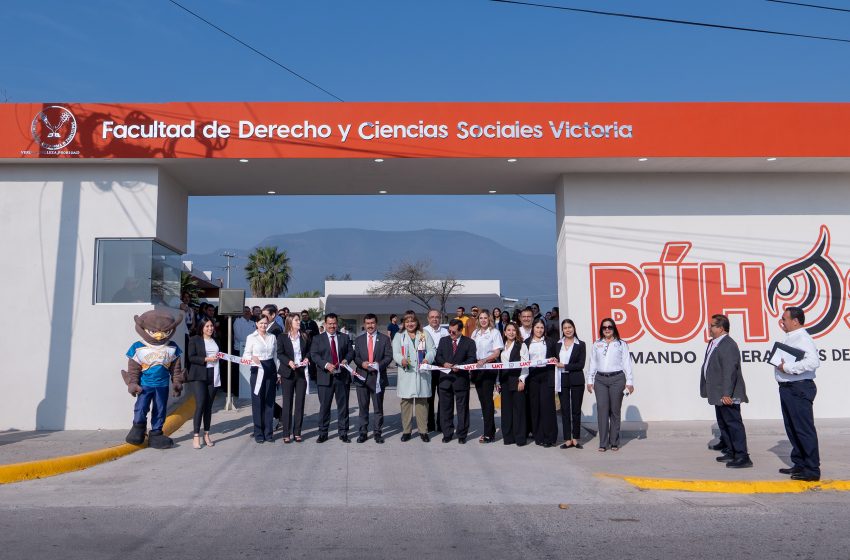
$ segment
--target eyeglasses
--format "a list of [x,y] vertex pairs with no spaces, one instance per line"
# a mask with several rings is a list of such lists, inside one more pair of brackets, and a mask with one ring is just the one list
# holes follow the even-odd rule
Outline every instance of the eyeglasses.
[[602,330],[613,330],[613,325],[603,325],[602,328]]

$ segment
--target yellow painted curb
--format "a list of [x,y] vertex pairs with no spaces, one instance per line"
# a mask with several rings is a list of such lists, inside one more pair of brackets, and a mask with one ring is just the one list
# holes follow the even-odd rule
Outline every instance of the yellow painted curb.
[[649,490],[665,490],[710,493],[753,494],[799,493],[813,491],[850,491],[850,480],[827,480],[816,482],[807,482],[790,480],[768,481],[732,481],[671,479],[639,477],[598,473],[594,476],[605,478],[613,478],[623,480],[640,489]]
[[[12,464],[0,465],[0,484],[6,484],[49,477],[84,469],[125,456],[145,448],[148,444],[134,445],[125,443],[120,445],[79,454],[48,459]],[[190,396],[171,414],[167,417],[162,430],[167,436],[175,432],[192,416],[194,409],[194,399]]]

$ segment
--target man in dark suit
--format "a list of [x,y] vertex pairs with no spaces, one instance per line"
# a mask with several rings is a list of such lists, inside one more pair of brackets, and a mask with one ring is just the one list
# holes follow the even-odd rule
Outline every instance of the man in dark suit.
[[[356,338],[354,344],[354,361],[357,373],[366,380],[360,382],[356,377],[352,378],[355,385],[359,409],[359,417],[360,421],[357,442],[362,443],[368,439],[370,400],[374,410],[374,419],[375,427],[373,431],[375,442],[380,444],[385,442],[382,436],[383,416],[383,402],[386,389],[388,385],[387,369],[393,358],[390,337],[377,332],[377,316],[370,313],[364,316],[365,332]],[[373,368],[377,364],[378,372]]]
[[469,372],[458,369],[458,365],[471,364],[477,362],[475,341],[461,334],[465,325],[458,319],[452,319],[449,324],[449,336],[440,339],[434,363],[443,368],[450,368],[449,372],[440,372],[438,388],[439,394],[440,421],[444,444],[450,442],[453,436],[454,410],[456,406],[458,418],[456,434],[460,444],[465,444],[468,430],[469,418],[469,399],[470,377]]
[[737,343],[728,335],[730,326],[728,318],[724,315],[717,314],[712,316],[709,326],[710,341],[706,353],[700,376],[700,395],[715,407],[716,417],[722,440],[727,443],[729,451],[717,458],[717,462],[725,462],[728,468],[748,468],[754,466],[748,454],[745,428],[742,420],[740,403],[748,402],[745,385],[741,369],[741,357]]
[[311,340],[310,358],[317,368],[317,383],[320,406],[320,415],[318,444],[327,441],[330,422],[330,411],[332,400],[336,400],[339,440],[349,443],[348,432],[349,413],[348,409],[351,378],[349,372],[341,365],[346,365],[354,358],[354,352],[348,335],[337,332],[338,318],[336,314],[329,313],[324,318],[325,333],[316,336]]
[[313,337],[318,336],[320,332],[318,324],[314,320],[310,318],[310,313],[306,310],[302,310],[301,314],[301,325],[300,327],[301,331],[306,333],[309,337]]

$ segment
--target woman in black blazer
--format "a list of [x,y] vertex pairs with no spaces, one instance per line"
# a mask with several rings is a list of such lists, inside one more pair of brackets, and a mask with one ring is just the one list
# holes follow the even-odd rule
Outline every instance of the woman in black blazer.
[[[528,429],[526,425],[526,400],[525,381],[529,373],[527,368],[514,368],[499,370],[499,380],[501,388],[501,427],[504,445],[516,444],[518,446],[526,446]],[[528,348],[520,337],[518,326],[514,323],[506,323],[504,327],[505,341],[501,356],[501,363],[514,362],[528,360]]]
[[574,447],[578,449],[583,449],[580,441],[581,419],[581,410],[583,398],[585,381],[583,371],[586,360],[586,345],[576,335],[576,330],[574,322],[567,318],[561,322],[562,337],[557,344],[558,357],[556,385],[560,401],[564,442],[560,447],[564,449]]
[[[556,417],[555,396],[555,364],[529,368],[529,375],[527,379],[528,402],[531,412],[532,430],[536,444],[547,448],[555,445],[558,431]],[[557,358],[557,342],[545,336],[545,323],[542,318],[534,319],[531,329],[532,334],[524,343],[529,347],[529,360],[539,360],[553,358]]]
[[306,362],[310,347],[310,340],[306,334],[300,330],[301,322],[299,315],[291,314],[286,317],[284,332],[277,335],[278,343],[277,351],[279,362],[278,376],[281,382],[282,402],[281,418],[283,442],[289,444],[292,440],[293,433],[295,442],[302,442],[301,433],[302,429],[307,381],[305,374],[308,370]]
[[215,323],[209,317],[203,316],[196,322],[196,334],[189,339],[186,355],[189,366],[186,378],[195,402],[195,409],[193,417],[193,446],[196,450],[201,448],[200,435],[200,425],[203,418],[204,430],[204,443],[209,447],[213,447],[214,443],[210,437],[211,412],[214,399],[220,383],[219,360],[217,356],[219,348],[213,336],[215,331]]

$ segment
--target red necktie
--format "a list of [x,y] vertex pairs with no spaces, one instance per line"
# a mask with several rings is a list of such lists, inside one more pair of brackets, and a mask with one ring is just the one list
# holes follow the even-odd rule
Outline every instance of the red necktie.
[[452,340],[453,354],[457,352],[457,347],[458,345],[457,340]]
[[375,362],[374,361],[374,344],[373,335],[369,334],[368,345],[368,359],[369,363]]
[[339,364],[339,360],[335,340],[335,336],[330,336],[331,344],[331,360],[334,366],[336,366]]

